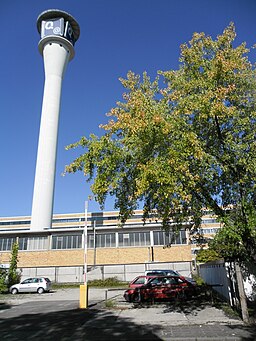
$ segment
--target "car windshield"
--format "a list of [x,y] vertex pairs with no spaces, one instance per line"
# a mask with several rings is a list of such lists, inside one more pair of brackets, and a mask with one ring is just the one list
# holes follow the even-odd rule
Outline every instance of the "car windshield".
[[169,277],[170,276],[166,277],[162,276],[164,277],[157,277],[152,279],[147,283],[151,285],[162,284],[176,284],[183,283],[183,280],[177,276]]
[[146,278],[144,277],[139,277],[141,278],[137,278],[133,283],[134,284],[144,284],[146,280]]
[[177,272],[173,270],[166,270],[160,271],[162,270],[155,270],[157,271],[152,270],[151,272],[147,272],[147,276],[162,275],[166,275],[179,276],[178,272]]
[[26,284],[31,283],[34,281],[32,280],[34,279],[31,278],[27,279],[22,282],[20,283],[22,284]]

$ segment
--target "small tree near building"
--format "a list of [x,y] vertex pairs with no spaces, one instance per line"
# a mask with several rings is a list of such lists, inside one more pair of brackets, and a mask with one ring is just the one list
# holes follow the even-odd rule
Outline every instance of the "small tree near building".
[[9,287],[19,282],[21,277],[21,273],[17,271],[18,257],[18,251],[19,247],[18,243],[13,243],[12,248],[11,258],[10,263],[10,267],[8,273],[8,287]]
[[6,269],[0,269],[0,294],[6,292],[7,290],[7,283],[6,279],[7,277],[7,273]]

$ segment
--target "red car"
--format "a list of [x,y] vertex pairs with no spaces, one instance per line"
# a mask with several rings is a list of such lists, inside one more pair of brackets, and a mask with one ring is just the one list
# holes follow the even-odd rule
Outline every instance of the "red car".
[[128,288],[135,288],[140,287],[144,285],[151,279],[156,277],[156,275],[152,276],[144,275],[140,275],[142,276],[138,276],[130,282],[128,286],[130,287]]
[[155,276],[149,279],[147,283],[139,287],[131,288],[127,289],[124,294],[124,297],[127,302],[135,302],[152,301],[169,300],[179,298],[190,298],[196,294],[197,290],[196,286],[182,277],[176,276]]

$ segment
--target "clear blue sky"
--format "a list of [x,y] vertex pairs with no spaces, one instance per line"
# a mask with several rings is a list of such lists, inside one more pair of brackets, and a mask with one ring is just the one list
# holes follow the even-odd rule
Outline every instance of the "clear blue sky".
[[[81,35],[75,47],[76,53],[75,58],[68,65],[63,84],[59,131],[54,208],[54,213],[68,213],[83,212],[84,203],[91,191],[81,174],[61,176],[65,166],[78,156],[79,151],[65,151],[65,146],[91,133],[101,134],[98,125],[107,121],[105,114],[114,106],[116,101],[121,99],[123,90],[118,79],[125,76],[129,70],[142,74],[145,70],[154,78],[158,70],[177,69],[181,43],[189,41],[194,32],[203,32],[216,38],[231,21],[235,23],[237,34],[236,44],[246,41],[249,48],[256,43],[256,0],[250,0],[80,0],[46,0],[42,1],[28,0],[0,0],[1,24],[0,87],[0,147],[0,216],[5,217],[31,214],[33,189],[44,80],[43,61],[37,47],[39,36],[36,27],[36,19],[42,11],[53,8],[64,10],[74,16],[80,25]],[[96,211],[100,208],[96,203],[90,202],[88,211]],[[113,200],[108,200],[105,209],[113,210]],[[256,61],[256,51],[249,54],[252,62]]]

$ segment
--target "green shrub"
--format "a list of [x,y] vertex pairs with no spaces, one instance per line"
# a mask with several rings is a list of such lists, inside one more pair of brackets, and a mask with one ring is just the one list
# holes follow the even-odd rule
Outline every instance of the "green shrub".
[[114,308],[116,306],[116,302],[115,302],[112,300],[108,300],[106,301],[105,302],[105,307],[108,308]]
[[52,281],[52,289],[59,289],[74,288],[78,288],[80,284],[78,283],[53,283]]
[[112,278],[107,278],[103,280],[99,279],[95,280],[89,280],[88,282],[88,286],[95,287],[116,287],[120,286],[124,287],[127,286],[127,283],[118,280],[117,277],[110,277]]
[[0,270],[0,293],[4,293],[8,291],[7,282],[7,274],[6,270]]
[[[88,287],[97,287],[101,288],[116,287],[121,287],[126,288],[128,283],[127,282],[123,282],[118,280],[117,277],[112,277],[104,280],[99,279],[95,280],[89,280],[87,284],[88,284]],[[84,284],[82,283],[52,283],[52,288],[55,289],[75,288],[79,287],[80,284]]]
[[217,252],[211,249],[202,249],[197,253],[196,260],[199,263],[204,263],[221,259],[221,258]]
[[204,280],[199,276],[197,275],[193,275],[193,279],[195,280],[197,285],[202,286],[206,285],[205,284]]
[[14,284],[19,283],[21,278],[21,272],[18,272],[17,270],[18,258],[18,253],[19,247],[18,243],[13,243],[12,248],[11,258],[10,263],[10,267],[8,271],[8,287],[10,287]]

